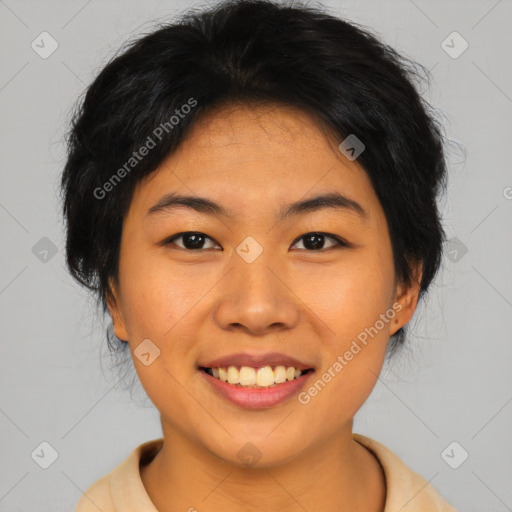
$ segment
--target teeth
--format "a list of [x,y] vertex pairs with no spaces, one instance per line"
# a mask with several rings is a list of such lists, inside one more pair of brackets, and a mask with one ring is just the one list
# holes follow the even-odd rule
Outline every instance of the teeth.
[[237,368],[233,366],[229,366],[227,372],[227,381],[231,384],[236,384],[240,382],[241,376],[238,371]]
[[274,386],[281,383],[299,378],[303,372],[299,369],[294,368],[293,366],[287,367],[280,365],[273,368],[268,366],[256,368],[245,366],[238,367],[234,366],[214,368],[210,368],[214,377],[231,384],[246,387],[267,387]]
[[258,386],[265,387],[275,384],[274,377],[274,372],[270,366],[265,366],[257,370],[256,377],[256,383]]
[[275,383],[282,383],[286,381],[286,370],[284,366],[277,366],[274,371],[274,379]]
[[232,374],[238,374],[239,380],[238,379],[234,382],[229,382],[234,384],[239,382],[242,386],[254,386],[256,383],[256,373],[253,367],[241,367],[239,372],[236,367],[230,366]]

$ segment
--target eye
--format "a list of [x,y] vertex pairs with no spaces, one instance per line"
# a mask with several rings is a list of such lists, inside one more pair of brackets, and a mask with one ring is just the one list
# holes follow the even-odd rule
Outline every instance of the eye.
[[304,249],[312,249],[308,252],[317,251],[322,249],[326,239],[334,240],[334,244],[326,248],[331,248],[337,246],[349,246],[349,244],[338,237],[324,233],[318,232],[314,232],[303,235],[298,239],[299,241],[304,240],[303,246],[305,245]]
[[[220,247],[214,240],[203,233],[199,232],[185,232],[174,235],[163,242],[163,245],[173,244],[185,250],[199,251],[211,248]],[[334,242],[327,249],[338,246],[350,247],[349,243],[336,236],[320,232],[313,232],[300,236],[292,246],[303,240],[303,248],[309,252],[317,252],[327,248],[323,247],[325,240],[329,239]],[[213,247],[204,247],[206,239],[214,242]],[[176,244],[175,241],[182,239],[182,245]]]
[[209,248],[207,247],[203,247],[206,239],[213,241],[211,238],[200,232],[185,232],[173,236],[164,242],[165,245],[170,244],[174,244],[174,240],[183,239],[184,247],[178,246],[186,250],[200,250]]

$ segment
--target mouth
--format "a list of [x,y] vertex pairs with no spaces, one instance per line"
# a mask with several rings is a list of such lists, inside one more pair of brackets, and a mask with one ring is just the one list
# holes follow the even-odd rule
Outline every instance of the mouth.
[[200,370],[213,378],[239,388],[263,389],[274,388],[288,382],[297,380],[305,375],[314,371],[314,368],[299,369],[293,366],[277,365],[273,366],[269,365],[258,367],[229,365],[231,366],[209,367],[199,367]]
[[302,390],[315,373],[313,368],[298,369],[292,366],[287,367],[280,365],[273,367],[269,365],[260,367],[235,366],[221,367],[198,367],[199,373],[215,396],[220,397],[239,407],[247,409],[269,409],[290,400]]

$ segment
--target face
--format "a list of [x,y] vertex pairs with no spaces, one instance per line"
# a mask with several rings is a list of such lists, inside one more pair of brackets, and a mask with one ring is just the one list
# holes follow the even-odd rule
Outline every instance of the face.
[[[355,160],[350,162],[336,147],[342,141],[330,140],[306,114],[291,108],[266,106],[257,108],[240,107],[219,111],[197,123],[180,147],[150,177],[138,185],[123,225],[119,269],[119,285],[109,306],[117,338],[129,341],[135,368],[144,389],[161,414],[163,432],[179,436],[205,452],[234,464],[240,464],[239,450],[250,441],[264,457],[257,464],[272,466],[318,448],[340,433],[350,432],[353,417],[371,392],[383,363],[389,337],[410,320],[417,302],[418,287],[404,288],[395,278],[390,239],[385,215],[367,175]],[[292,356],[314,370],[301,377],[301,387],[273,406],[252,407],[236,404],[222,395],[198,366],[235,353],[259,355],[271,352]],[[325,194],[339,194],[361,207],[344,205],[304,208],[279,216],[293,203]],[[152,209],[168,193],[205,198],[222,207],[223,214],[212,208],[197,209],[182,204]]]

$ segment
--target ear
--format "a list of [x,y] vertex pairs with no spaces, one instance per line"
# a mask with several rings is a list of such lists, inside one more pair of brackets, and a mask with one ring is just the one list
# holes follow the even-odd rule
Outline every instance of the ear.
[[413,315],[416,308],[419,297],[421,279],[422,277],[422,260],[416,262],[412,265],[413,271],[413,281],[410,286],[407,286],[403,283],[399,283],[396,288],[394,304],[399,304],[399,306],[393,306],[397,312],[396,316],[390,328],[390,336],[394,335],[398,330],[409,322]]
[[127,331],[125,321],[120,306],[120,297],[117,288],[113,279],[109,279],[109,284],[110,288],[107,292],[107,305],[113,324],[115,336],[123,341],[128,341],[129,337]]

